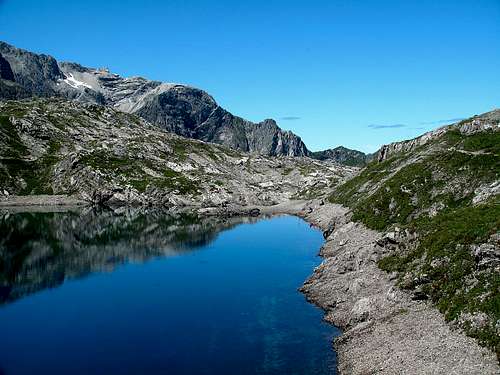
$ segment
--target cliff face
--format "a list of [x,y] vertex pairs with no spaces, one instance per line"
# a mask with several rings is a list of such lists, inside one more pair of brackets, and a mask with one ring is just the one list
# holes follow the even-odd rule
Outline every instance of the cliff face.
[[293,133],[284,131],[271,119],[256,124],[233,115],[219,106],[211,96],[202,90],[184,85],[158,82],[138,77],[123,78],[104,69],[87,68],[74,63],[57,62],[54,58],[29,52],[0,42],[0,99],[17,99],[29,96],[47,97],[58,96],[83,102],[110,106],[124,112],[136,114],[159,128],[187,137],[220,144],[242,151],[271,155],[304,156],[308,155],[308,150],[300,138]]
[[20,86],[33,95],[40,96],[51,96],[57,94],[54,85],[57,80],[65,78],[55,59],[49,56],[41,54],[41,55],[18,49],[0,41],[0,53],[2,56],[3,63],[2,71],[12,71],[11,77],[6,77],[2,73],[2,79],[16,82]]
[[7,60],[5,60],[1,54],[0,57],[0,79],[1,79],[14,82],[15,80],[14,75],[10,66],[10,65]]

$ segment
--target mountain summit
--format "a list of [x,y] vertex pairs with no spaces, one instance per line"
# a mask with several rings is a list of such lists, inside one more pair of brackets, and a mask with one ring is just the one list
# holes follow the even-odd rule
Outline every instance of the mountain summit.
[[153,81],[140,77],[124,78],[105,69],[87,68],[75,63],[59,62],[49,55],[37,54],[0,42],[0,98],[9,99],[17,99],[32,96],[50,97],[58,96],[87,103],[93,103],[110,106],[123,112],[135,114],[163,129],[187,137],[224,145],[237,150],[275,156],[283,155],[292,156],[306,156],[310,153],[300,137],[289,131],[282,130],[274,120],[268,119],[256,124],[234,115],[219,106],[209,94],[202,90],[185,85]]

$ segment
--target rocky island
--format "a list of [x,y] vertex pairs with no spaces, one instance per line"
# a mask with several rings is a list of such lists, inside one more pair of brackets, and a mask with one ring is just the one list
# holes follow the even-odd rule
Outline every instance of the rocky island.
[[[242,119],[221,108],[207,92],[189,86],[151,81],[140,77],[124,78],[103,69],[90,69],[74,63],[59,62],[50,56],[31,53],[0,41],[0,212],[7,214],[22,206],[64,205],[68,204],[112,208],[134,207],[139,211],[156,206],[173,213],[180,209],[208,217],[221,218],[285,213],[301,216],[324,232],[325,243],[319,252],[325,259],[301,288],[306,297],[325,311],[325,319],[342,329],[342,335],[335,340],[340,374],[445,374],[498,374],[500,349],[500,109],[436,129],[417,138],[382,146],[374,156],[341,147],[312,153],[297,135],[281,129],[273,119],[255,123]],[[0,255],[6,264],[20,254],[4,253],[0,238]],[[19,279],[19,295],[36,288]],[[3,297],[16,299],[15,293]]]

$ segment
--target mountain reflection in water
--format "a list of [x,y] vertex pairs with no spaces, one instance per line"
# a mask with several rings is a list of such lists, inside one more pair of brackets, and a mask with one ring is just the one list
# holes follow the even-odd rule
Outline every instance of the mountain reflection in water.
[[194,214],[186,212],[173,213],[156,209],[125,209],[119,212],[110,210],[86,208],[62,212],[40,212],[0,213],[0,304],[8,303],[41,290],[58,286],[68,279],[80,278],[94,272],[111,271],[118,265],[129,262],[143,262],[153,257],[168,257],[195,250],[204,246],[215,240],[220,232],[231,228],[241,223],[255,222],[257,218],[243,217],[222,218],[218,217],[200,218]]

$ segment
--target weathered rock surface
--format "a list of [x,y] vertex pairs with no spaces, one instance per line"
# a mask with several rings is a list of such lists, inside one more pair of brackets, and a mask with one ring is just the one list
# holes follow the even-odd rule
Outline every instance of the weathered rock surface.
[[498,245],[493,238],[499,234],[500,200],[499,192],[500,154],[500,111],[496,110],[426,134],[413,140],[396,143],[382,150],[380,160],[370,163],[355,177],[334,189],[328,201],[349,206],[354,221],[361,223],[372,229],[385,232],[376,241],[383,253],[376,258],[377,265],[401,288],[407,291],[412,301],[428,301],[438,308],[445,320],[500,356],[500,317],[497,306],[499,286]]
[[[303,288],[309,298],[327,311],[326,319],[346,330],[336,342],[341,372],[352,374],[381,373],[391,374],[412,373],[497,374],[499,370],[493,354],[457,329],[452,331],[430,302],[439,301],[456,328],[460,327],[494,347],[500,325],[494,306],[499,272],[498,201],[498,136],[500,111],[496,110],[426,134],[415,139],[384,146],[378,154],[379,163],[370,163],[356,178],[357,169],[303,157],[271,158],[233,150],[249,151],[271,155],[309,155],[299,137],[281,130],[272,119],[255,125],[224,110],[205,92],[187,86],[150,81],[142,78],[123,78],[102,69],[88,69],[72,63],[58,63],[48,56],[34,54],[0,43],[1,65],[0,98],[21,98],[34,95],[60,97],[0,102],[0,207],[24,202],[80,202],[117,207],[161,205],[170,208],[190,206],[202,214],[230,218],[242,213],[251,216],[271,212],[297,212],[323,229],[326,242],[320,252],[326,259]],[[303,203],[290,207],[290,198],[324,198],[338,185],[348,180],[331,195],[351,208],[358,223],[351,222],[351,214],[341,207],[321,201],[302,207]],[[383,258],[389,273],[384,273],[376,266]],[[169,133],[165,130],[217,144],[188,139]],[[344,153],[333,153],[332,158],[347,160]],[[427,238],[429,242],[423,250],[417,246]],[[385,233],[367,229],[361,222]],[[396,281],[409,292],[395,288]],[[441,246],[428,252],[435,242]],[[479,239],[472,243],[465,241],[473,237]]]

